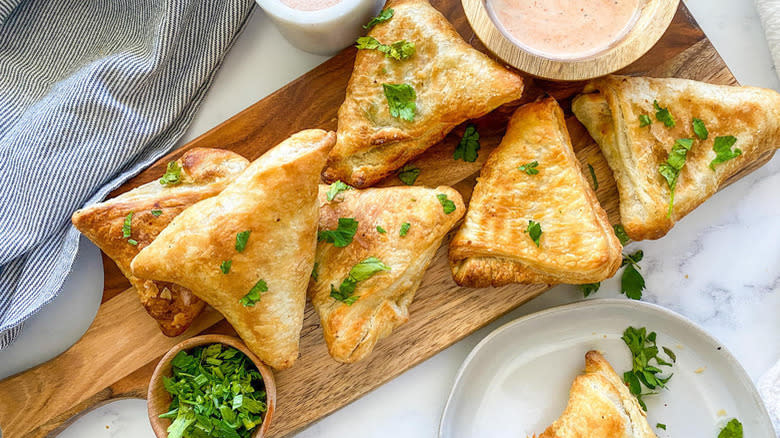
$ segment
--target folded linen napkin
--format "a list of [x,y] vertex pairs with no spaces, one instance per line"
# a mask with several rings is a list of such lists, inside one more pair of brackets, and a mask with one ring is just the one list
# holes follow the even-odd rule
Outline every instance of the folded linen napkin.
[[770,51],[773,58],[776,73],[780,76],[780,71],[777,70],[780,68],[780,0],[756,0],[756,6],[764,28]]
[[116,187],[170,150],[183,134],[225,54],[240,31],[253,5],[252,0],[222,0],[218,2],[194,0],[0,0],[0,349],[11,343],[25,320],[53,298],[70,269],[78,247],[78,234],[68,220],[74,209],[100,200]]

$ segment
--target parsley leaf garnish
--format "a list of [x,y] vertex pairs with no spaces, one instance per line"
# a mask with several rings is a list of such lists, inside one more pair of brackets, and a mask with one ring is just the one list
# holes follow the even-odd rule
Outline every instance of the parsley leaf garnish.
[[696,136],[701,140],[706,140],[708,137],[708,131],[703,121],[697,118],[693,118],[692,123],[693,130]]
[[599,185],[598,180],[593,167],[590,163],[587,164],[594,186],[594,190],[598,190]]
[[639,115],[640,128],[643,127],[648,126],[652,124],[651,118],[646,114],[643,114]]
[[538,161],[533,161],[522,165],[518,167],[518,170],[522,171],[528,174],[529,175],[535,175],[539,173],[539,171],[537,168],[539,164]]
[[[661,377],[661,366],[673,366],[658,355],[659,350],[656,344],[656,333],[651,331],[648,335],[646,328],[640,328],[628,327],[624,332],[622,338],[632,354],[632,370],[624,373],[623,379],[628,386],[631,393],[636,396],[639,403],[646,412],[647,407],[642,398],[643,396],[656,393],[655,390],[666,387],[667,382],[672,378],[671,374],[667,377]],[[647,388],[652,392],[642,393],[642,386]],[[650,363],[655,359],[655,364]]]
[[404,184],[409,185],[413,185],[420,174],[421,170],[419,168],[409,165],[405,165],[398,173],[398,177]]
[[456,160],[461,159],[467,162],[475,162],[478,157],[478,152],[480,148],[479,138],[480,138],[479,134],[473,124],[469,124],[466,128],[465,132],[458,145],[456,146],[453,157]]
[[220,269],[223,274],[228,274],[230,271],[232,264],[232,260],[223,260],[220,266]]
[[329,186],[326,196],[328,202],[333,201],[338,194],[344,191],[354,189],[351,186],[339,180],[337,180]]
[[355,289],[358,282],[366,280],[378,272],[392,270],[376,257],[369,257],[354,266],[350,271],[347,277],[343,280],[338,290],[331,284],[331,291],[329,296],[348,305],[351,305],[360,298],[354,294]]
[[385,96],[387,100],[391,116],[408,121],[413,121],[416,111],[416,94],[414,88],[407,84],[382,84]]
[[243,252],[247,244],[251,231],[252,230],[246,230],[241,232],[237,233],[236,238],[235,248],[238,253]]
[[455,211],[456,207],[453,201],[449,200],[446,194],[437,194],[437,198],[442,206],[443,210],[445,214],[449,214]]
[[386,231],[383,227],[379,226],[376,226],[376,230],[381,234],[385,234],[386,232]]
[[402,237],[406,236],[408,232],[410,227],[410,223],[408,222],[404,222],[401,226],[400,228],[399,235]]
[[163,185],[175,185],[180,182],[181,174],[181,168],[176,161],[172,161],[168,163],[166,171],[159,181]]
[[657,423],[656,426],[656,428],[663,429],[663,430],[667,430],[667,428],[666,424],[661,423]]
[[323,230],[318,233],[318,241],[324,241],[328,243],[332,243],[337,248],[345,247],[351,243],[358,227],[358,221],[353,218],[339,218],[337,229],[333,230]]
[[319,280],[318,279],[319,262],[315,262],[311,273],[311,278],[315,281]]
[[638,262],[642,261],[643,255],[643,251],[638,249],[634,254],[628,255],[624,255],[621,266],[626,266],[621,277],[621,293],[625,294],[628,298],[638,300],[642,298],[642,292],[645,288],[645,281],[639,270]]
[[158,217],[162,214],[162,210],[151,210],[150,212],[153,216]]
[[411,57],[415,52],[415,47],[414,43],[404,40],[400,40],[388,45],[382,43],[370,36],[358,37],[356,46],[358,49],[369,50],[377,50],[385,54],[386,57],[398,60],[405,60]]
[[714,172],[716,164],[720,164],[735,158],[741,155],[742,151],[738,148],[731,149],[738,139],[733,136],[722,136],[720,137],[716,137],[713,146],[713,150],[716,154],[716,158],[710,162],[709,166]]
[[540,238],[542,234],[542,230],[540,225],[541,224],[532,220],[529,220],[528,227],[524,232],[528,233],[530,237],[537,247],[540,247]]
[[670,197],[668,213],[668,217],[671,217],[674,203],[674,194],[677,181],[681,170],[685,164],[687,152],[690,151],[693,144],[693,139],[677,139],[670,152],[666,162],[660,164],[658,171],[666,180],[670,191]]
[[246,295],[242,297],[239,301],[244,307],[252,307],[261,300],[261,292],[267,292],[268,288],[266,282],[261,278],[250,290]]
[[595,293],[599,290],[600,286],[600,283],[591,283],[589,284],[581,284],[580,287],[583,292],[585,298]]
[[376,25],[388,21],[394,14],[394,10],[391,8],[381,10],[380,14],[374,17],[365,25],[362,27],[367,30],[370,29]]
[[128,243],[131,245],[136,246],[138,245],[138,242],[136,240],[132,239],[128,239]]
[[673,117],[667,108],[661,108],[659,104],[656,99],[653,104],[656,111],[655,116],[658,121],[663,122],[665,126],[670,128],[675,126],[675,121]]
[[718,435],[718,438],[743,438],[743,426],[740,421],[735,418],[730,420]]
[[622,246],[624,246],[630,241],[630,237],[627,234],[622,224],[615,224],[617,225],[613,225],[613,227],[615,234],[618,238]]
[[134,211],[130,211],[126,216],[123,223],[122,230],[123,234],[123,238],[127,239],[127,238],[131,237],[131,226],[132,218],[134,214]]

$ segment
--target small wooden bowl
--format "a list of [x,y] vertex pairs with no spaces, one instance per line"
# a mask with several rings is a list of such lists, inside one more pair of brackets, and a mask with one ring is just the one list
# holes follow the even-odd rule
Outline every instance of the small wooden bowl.
[[258,369],[263,378],[267,397],[267,410],[260,427],[256,428],[252,434],[252,438],[261,438],[267,433],[275,410],[276,394],[276,388],[272,371],[255,356],[244,343],[235,337],[223,335],[202,335],[185,340],[176,345],[165,354],[156,366],[150,381],[147,397],[149,420],[157,438],[167,438],[167,428],[171,423],[171,419],[162,419],[158,416],[168,411],[172,398],[164,387],[162,377],[171,375],[171,363],[176,354],[183,350],[189,350],[196,347],[209,344],[220,343],[235,348],[245,354]]
[[574,81],[591,79],[615,72],[634,62],[648,51],[661,37],[667,29],[678,9],[680,0],[645,0],[640,14],[632,29],[620,40],[607,49],[595,55],[586,58],[561,60],[549,58],[526,51],[507,38],[494,22],[487,9],[486,0],[461,0],[467,19],[478,37],[491,52],[508,64],[522,71],[543,79],[565,81]]

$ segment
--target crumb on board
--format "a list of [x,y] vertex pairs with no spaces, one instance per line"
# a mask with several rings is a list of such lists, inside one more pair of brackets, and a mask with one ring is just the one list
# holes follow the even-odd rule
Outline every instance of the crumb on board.
[[717,411],[716,415],[720,417],[723,417],[727,415],[726,411],[723,409],[719,409],[721,410]]
[[706,367],[707,366],[703,366],[699,368],[695,370],[694,369],[694,373],[699,374],[703,373],[705,371]]

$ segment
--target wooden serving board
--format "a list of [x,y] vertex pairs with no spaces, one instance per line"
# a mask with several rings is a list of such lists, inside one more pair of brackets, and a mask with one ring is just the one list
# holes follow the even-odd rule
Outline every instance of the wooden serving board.
[[[186,333],[176,339],[162,336],[153,320],[142,310],[135,292],[110,259],[104,256],[105,290],[98,314],[83,338],[61,355],[46,363],[0,382],[0,424],[5,438],[46,436],[60,430],[77,415],[114,399],[131,397],[144,398],[154,365],[171,346],[198,333],[235,333],[216,311],[206,310]],[[278,405],[270,436],[282,437],[342,407],[548,289],[548,285],[514,286],[492,289],[466,289],[455,286],[446,261],[446,242],[434,259],[412,305],[410,321],[378,344],[370,358],[353,365],[342,365],[329,358],[315,311],[308,305],[301,340],[301,357],[292,369],[277,373]],[[336,130],[336,112],[342,101],[356,51],[350,48],[166,157],[118,189],[114,195],[160,177],[166,164],[194,146],[228,148],[252,159],[298,130],[314,127]],[[659,43],[645,56],[626,69],[624,73],[682,77],[722,84],[736,84],[732,74],[682,3],[673,23]],[[450,184],[468,197],[479,167],[500,139],[507,117],[513,108],[502,108],[477,122],[483,140],[478,163],[454,162],[451,157],[460,129],[416,161],[423,170],[418,183],[427,185]],[[570,134],[581,163],[594,165],[599,181],[598,197],[613,223],[619,222],[617,194],[614,181],[596,145],[577,121],[569,117]],[[570,97],[581,90],[582,84],[527,81],[526,102],[546,92],[558,98],[568,112]],[[474,47],[484,49],[468,26],[459,0],[432,0]],[[771,153],[742,173],[751,171],[770,159]],[[398,184],[392,177],[382,184]]]

